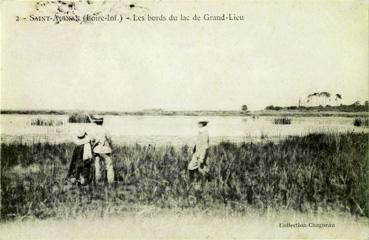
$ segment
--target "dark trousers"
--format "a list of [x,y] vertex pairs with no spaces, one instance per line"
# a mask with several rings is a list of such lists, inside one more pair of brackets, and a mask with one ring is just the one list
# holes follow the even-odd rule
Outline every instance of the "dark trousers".
[[85,179],[85,184],[89,184],[92,180],[92,161],[91,159],[85,160],[83,160],[83,145],[78,145],[80,146],[76,146],[73,152],[72,159],[69,169],[67,177],[69,178],[73,178],[73,177],[79,180],[81,176]]
[[189,171],[189,177],[190,181],[199,181],[201,178],[201,173],[197,170],[199,169],[195,169],[191,170],[187,170]]
[[195,170],[188,170],[189,172],[189,177],[190,181],[195,182],[193,181],[198,181],[202,180],[209,181],[211,180],[211,175],[209,174],[204,174],[206,175],[201,174],[199,170],[197,169],[193,169]]

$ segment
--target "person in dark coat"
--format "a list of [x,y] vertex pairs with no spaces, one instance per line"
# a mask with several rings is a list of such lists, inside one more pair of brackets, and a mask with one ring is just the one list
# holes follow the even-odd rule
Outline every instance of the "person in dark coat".
[[84,132],[79,134],[75,140],[76,146],[73,151],[72,158],[67,176],[68,179],[73,183],[77,182],[83,185],[90,183],[92,179],[91,173],[92,153],[90,141],[88,134],[84,130]]

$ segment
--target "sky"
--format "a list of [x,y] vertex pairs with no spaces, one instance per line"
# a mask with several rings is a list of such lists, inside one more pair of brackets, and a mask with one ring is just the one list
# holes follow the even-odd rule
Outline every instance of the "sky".
[[[269,105],[297,105],[299,99],[304,100],[309,93],[325,91],[342,94],[344,104],[350,104],[357,100],[364,101],[368,99],[368,6],[366,1],[284,1],[185,1],[174,3],[167,1],[135,1],[136,8],[131,9],[127,1],[120,5],[106,4],[117,8],[113,10],[125,16],[140,15],[197,14],[201,17],[205,14],[216,15],[232,13],[244,16],[245,21],[155,22],[94,23],[88,24],[15,21],[15,16],[23,16],[52,13],[52,7],[36,12],[33,1],[4,1],[2,19],[2,64],[1,87],[1,109],[42,110],[69,110],[78,109],[112,111],[131,111],[155,108],[170,110],[239,110],[244,103],[252,110],[262,109]],[[101,2],[95,2],[92,6],[82,5],[79,10],[81,14],[102,8]]]

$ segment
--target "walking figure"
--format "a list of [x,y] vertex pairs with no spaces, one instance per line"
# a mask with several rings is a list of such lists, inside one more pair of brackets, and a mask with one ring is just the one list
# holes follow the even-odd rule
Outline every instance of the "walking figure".
[[203,120],[202,120],[198,122],[198,135],[196,140],[196,144],[194,148],[193,153],[192,159],[188,165],[189,175],[191,181],[195,180],[196,181],[202,176],[203,176],[207,175],[209,171],[209,167],[207,162],[209,147],[209,136],[207,128],[208,122],[209,121]]

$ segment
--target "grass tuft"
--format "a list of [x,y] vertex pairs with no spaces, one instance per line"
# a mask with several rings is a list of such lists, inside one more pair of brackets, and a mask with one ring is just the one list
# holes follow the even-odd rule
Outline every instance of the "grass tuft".
[[358,127],[362,126],[363,127],[369,127],[369,119],[367,118],[355,118],[353,122],[353,125]]
[[286,117],[281,117],[283,118],[278,118],[274,119],[274,124],[289,125],[291,124],[291,119]]
[[60,126],[64,124],[63,121],[59,120],[47,119],[36,118],[38,119],[33,119],[32,118],[31,125],[36,126]]

